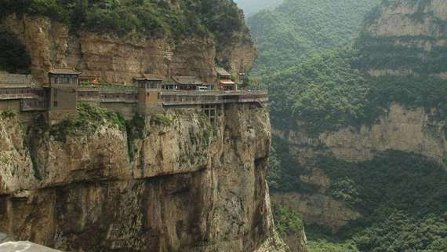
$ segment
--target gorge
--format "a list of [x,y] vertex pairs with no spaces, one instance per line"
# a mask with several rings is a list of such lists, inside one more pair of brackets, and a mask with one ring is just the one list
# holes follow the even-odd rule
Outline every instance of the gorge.
[[[393,1],[304,1],[286,1],[274,10],[262,11],[248,19],[248,23],[261,54],[254,68],[252,77],[269,89],[272,110],[273,150],[270,164],[271,174],[269,179],[273,203],[301,217],[303,220],[311,251],[445,251],[446,227],[444,223],[447,176],[445,170],[445,68],[445,1],[428,0],[424,1],[399,0]],[[290,228],[285,228],[284,239],[291,234],[297,235],[302,231]],[[286,240],[293,250],[292,242]],[[278,55],[278,60],[271,55]]]
[[[14,240],[26,240],[64,251],[290,251],[276,233],[272,217],[266,176],[271,137],[269,114],[267,108],[254,103],[241,104],[236,102],[223,104],[212,120],[197,106],[153,110],[147,114],[130,116],[107,110],[99,104],[79,103],[75,115],[56,121],[48,121],[44,112],[20,112],[5,108],[0,115],[1,138],[0,159],[0,230]],[[201,1],[198,5],[192,1],[49,1],[5,1],[0,12],[0,38],[2,42],[1,69],[14,73],[32,74],[31,85],[48,83],[48,73],[55,69],[68,68],[104,86],[130,86],[134,78],[148,73],[167,80],[174,76],[194,76],[208,84],[216,81],[216,69],[221,66],[236,76],[250,69],[256,54],[240,10],[229,0]],[[19,59],[11,51],[23,54]]]

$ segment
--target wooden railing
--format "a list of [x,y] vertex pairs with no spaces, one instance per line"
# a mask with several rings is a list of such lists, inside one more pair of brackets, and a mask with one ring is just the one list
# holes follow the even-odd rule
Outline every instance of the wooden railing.
[[[244,103],[253,103],[262,105],[268,102],[267,92],[263,91],[161,91],[160,99],[163,106],[167,107],[172,106],[202,105],[213,104]],[[87,101],[109,103],[138,103],[138,94],[137,89],[128,87],[124,88],[92,88],[80,87],[77,91],[78,102]],[[37,110],[41,110],[46,109],[48,97],[44,88],[30,87],[23,87],[18,86],[14,87],[0,87],[0,100],[22,100],[22,111]]]
[[164,106],[173,106],[190,105],[213,104],[243,103],[256,103],[261,105],[268,102],[268,97],[267,92],[263,91],[190,91],[186,92],[178,91],[169,91],[165,92],[162,92],[161,97],[162,102]]
[[130,88],[123,88],[119,89],[113,88],[79,88],[77,93],[79,101],[94,101],[108,103],[137,103],[137,96],[136,89]]
[[25,86],[31,86],[33,82],[32,76],[30,75],[16,74],[12,74],[1,72],[0,73],[0,87],[3,86],[7,86],[11,85],[18,86],[16,85]]
[[21,87],[0,87],[0,100],[6,100],[27,99],[31,99],[36,98],[36,99],[44,96],[44,90],[41,88]]

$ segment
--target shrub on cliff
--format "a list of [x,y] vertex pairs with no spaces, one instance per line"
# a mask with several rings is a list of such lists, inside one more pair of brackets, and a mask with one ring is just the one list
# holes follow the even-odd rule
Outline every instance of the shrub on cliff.
[[124,119],[120,114],[113,112],[108,111],[100,107],[84,103],[78,104],[78,115],[73,118],[69,118],[49,128],[49,134],[59,141],[65,142],[67,137],[67,136],[80,134],[83,135],[93,133],[102,126],[106,126],[115,127],[122,131],[126,131],[126,123]]
[[297,212],[286,206],[279,204],[273,204],[272,208],[275,221],[276,227],[280,235],[283,236],[287,234],[297,234],[303,231],[304,226],[301,218]]
[[73,31],[83,30],[101,33],[114,33],[120,35],[134,33],[146,36],[170,36],[174,38],[179,38],[187,36],[207,36],[211,34],[217,37],[218,45],[232,40],[235,34],[244,31],[248,34],[243,18],[242,12],[238,9],[236,4],[229,0],[206,0],[194,1],[190,0],[180,1],[180,9],[170,5],[167,1],[149,0],[128,1],[106,0],[3,0],[0,18],[11,14],[45,16],[57,21],[69,24]]

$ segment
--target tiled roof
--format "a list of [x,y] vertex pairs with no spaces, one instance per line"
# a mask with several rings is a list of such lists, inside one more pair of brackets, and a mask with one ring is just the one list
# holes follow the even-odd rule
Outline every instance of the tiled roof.
[[172,79],[178,84],[188,84],[199,85],[203,84],[203,82],[199,80],[194,76],[173,76]]
[[223,85],[233,85],[236,83],[231,80],[221,80],[219,83]]
[[219,76],[231,76],[231,74],[229,72],[222,68],[218,67],[217,69],[216,67],[216,71]]
[[78,75],[81,73],[72,69],[52,69],[48,72],[51,74],[63,74],[74,75]]
[[133,78],[136,80],[140,80],[157,81],[163,81],[164,79],[158,76],[150,74],[143,74],[143,76],[141,77]]

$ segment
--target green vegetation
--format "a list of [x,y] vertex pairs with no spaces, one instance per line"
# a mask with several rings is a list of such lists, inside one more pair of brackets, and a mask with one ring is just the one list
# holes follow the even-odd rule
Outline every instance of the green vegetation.
[[263,80],[269,83],[277,83],[268,86],[270,97],[272,101],[272,123],[279,128],[292,128],[297,127],[297,121],[305,122],[299,126],[308,133],[315,135],[325,131],[329,131],[348,126],[358,126],[375,122],[379,116],[387,112],[390,105],[394,102],[410,107],[423,107],[427,109],[436,108],[441,117],[447,109],[447,81],[427,73],[421,73],[417,76],[392,76],[370,77],[359,69],[362,62],[362,53],[357,50],[345,48],[312,54],[300,64]]
[[169,126],[173,123],[173,118],[172,118],[167,114],[162,113],[158,113],[151,116],[150,121],[151,125]]
[[83,30],[100,33],[113,33],[122,36],[130,33],[154,37],[167,36],[177,39],[192,36],[215,36],[220,45],[230,42],[236,33],[247,30],[240,11],[234,2],[227,0],[191,0],[179,1],[180,9],[173,6],[166,1],[150,0],[44,0],[4,0],[0,12],[0,17],[4,17],[10,14],[45,16],[70,26],[73,31]]
[[311,192],[316,189],[314,186],[302,183],[301,183],[299,178],[305,170],[296,160],[292,155],[291,147],[287,141],[278,137],[273,134],[272,141],[272,150],[271,154],[269,158],[269,167],[268,182],[270,190],[277,192],[287,192],[294,191],[307,192]]
[[[430,36],[396,37],[373,37],[361,30],[360,22],[350,23],[357,18],[361,19],[366,16],[366,23],[373,23],[381,14],[381,8],[374,9],[370,14],[365,15],[377,2],[365,4],[360,8],[354,8],[355,3],[348,1],[303,1],[287,1],[274,11],[262,11],[250,19],[250,25],[254,30],[254,37],[260,48],[264,49],[253,73],[269,91],[273,127],[277,129],[290,129],[316,137],[321,133],[351,126],[370,125],[387,112],[391,103],[399,103],[409,108],[422,107],[431,112],[428,124],[446,119],[447,105],[447,82],[436,75],[447,70],[446,46],[433,46],[429,52],[416,47],[437,38]],[[358,162],[348,162],[325,156],[308,161],[305,168],[293,156],[302,146],[292,146],[284,139],[274,136],[269,179],[270,188],[277,192],[287,192],[314,193],[320,189],[299,179],[314,167],[321,168],[330,178],[331,186],[324,194],[345,202],[347,206],[360,213],[362,217],[352,222],[335,234],[325,231],[325,227],[307,227],[311,251],[446,251],[447,178],[446,167],[415,154],[392,151],[379,154],[372,161]],[[408,16],[418,22],[432,13],[422,13],[428,1],[409,0],[409,4],[417,4],[418,13]],[[395,70],[395,74],[373,77],[366,73],[371,69]],[[433,31],[445,29],[446,22],[433,17]],[[314,153],[325,153],[324,146],[315,146]],[[330,4],[337,13],[332,13],[324,7]],[[393,4],[398,1],[383,1],[385,5]],[[399,77],[399,71],[411,74]],[[301,15],[291,15],[293,11]],[[354,36],[360,37],[353,41]]]
[[0,71],[6,71],[12,73],[28,73],[31,62],[31,58],[27,52],[25,46],[12,34],[8,32],[4,31],[0,29]]
[[248,23],[257,46],[260,50],[260,54],[253,71],[258,77],[268,76],[275,72],[282,70],[295,65],[303,60],[310,53],[341,46],[350,42],[357,34],[361,29],[361,24],[364,17],[371,9],[379,3],[379,0],[316,0],[285,0],[280,6],[273,10],[264,10],[249,18]]
[[126,129],[126,123],[124,119],[119,113],[111,112],[99,107],[84,103],[78,104],[78,115],[72,118],[69,118],[63,121],[58,124],[51,126],[49,130],[49,134],[59,141],[65,142],[68,135],[75,135],[93,133],[100,127],[105,125],[117,128],[123,131]]
[[[389,151],[381,154],[371,161],[355,162],[349,162],[325,156],[318,158],[314,165],[324,170],[333,182],[331,187],[327,194],[345,202],[356,211],[360,213],[362,217],[350,223],[335,234],[325,231],[324,227],[308,226],[306,230],[309,238],[311,251],[439,251],[445,251],[446,247],[447,227],[446,223],[447,213],[447,174],[444,166],[419,155],[395,151]],[[290,189],[290,185],[280,189],[304,192],[303,186],[297,183],[295,188]],[[299,177],[302,173],[290,174],[289,180],[299,181]],[[288,226],[283,223],[290,220],[286,218],[282,218],[281,227]]]
[[127,141],[129,160],[134,160],[136,152],[135,143],[136,139],[143,139],[145,136],[145,119],[142,115],[135,114],[133,118],[131,120],[127,121],[126,122]]
[[361,51],[361,58],[359,65],[359,69],[379,69],[402,70],[410,70],[415,73],[420,74],[434,74],[447,71],[447,66],[445,63],[447,59],[447,47],[444,46],[434,45],[429,52],[416,45],[434,41],[435,37],[417,36],[379,37],[373,37],[366,33],[362,33],[361,37],[357,40],[356,45]]
[[395,151],[391,151],[381,154],[372,161],[358,162],[350,162],[338,160],[328,157],[321,157],[315,165],[321,168],[330,176],[332,181],[349,177],[351,181],[351,185],[356,188],[358,200],[352,205],[366,216],[370,219],[365,219],[366,223],[376,223],[377,219],[384,220],[395,210],[404,211],[411,216],[425,216],[429,214],[436,214],[441,215],[447,212],[447,174],[443,166],[436,163],[416,154],[411,154]]
[[369,89],[363,74],[352,66],[358,57],[358,53],[349,49],[341,49],[327,52],[326,54],[316,53],[312,54],[300,64],[272,76],[273,77],[263,79],[268,83],[276,83],[276,85],[268,85],[269,91],[272,102],[272,117],[274,125],[281,125],[281,127],[294,127],[297,120],[307,122],[304,126],[309,133],[317,133],[330,129],[335,129],[341,126],[352,124],[359,119],[365,117],[365,111],[368,104],[365,103]]
[[289,234],[299,233],[303,231],[304,226],[301,218],[298,213],[297,213],[290,208],[286,206],[278,204],[274,204],[272,207],[275,223],[278,233],[282,236]]
[[446,213],[443,218],[435,215],[429,215],[422,218],[417,218],[411,217],[404,213],[398,211],[390,214],[383,222],[377,223],[355,235],[353,239],[360,251],[370,251],[374,252],[391,251],[428,251],[432,252],[439,251],[447,251],[447,232]]
[[4,110],[6,111],[1,111],[0,114],[0,118],[4,119],[8,119],[13,118],[17,116],[17,112],[12,110]]
[[313,241],[313,240],[308,241],[308,247],[310,252],[357,252],[359,251],[353,242],[349,242],[339,243],[328,242],[327,240],[322,239],[320,240]]
[[[336,1],[320,0],[317,4],[313,1],[286,1],[273,11],[262,11],[248,20],[257,44],[261,51],[261,55],[252,74],[261,80],[261,85],[269,90],[271,104],[273,126],[280,129],[297,128],[315,136],[322,132],[335,130],[348,126],[357,126],[374,123],[382,115],[386,113],[391,103],[396,102],[409,107],[421,106],[429,109],[437,107],[439,115],[443,115],[447,108],[445,102],[447,82],[433,74],[447,71],[446,58],[447,47],[435,46],[428,52],[410,46],[397,46],[396,42],[416,45],[420,42],[434,39],[425,36],[375,38],[363,32],[353,45],[348,44],[361,30],[360,20],[371,10],[366,22],[371,24],[381,13],[380,8],[372,9],[378,3],[374,1]],[[394,70],[409,69],[418,75],[371,77],[364,70],[375,69],[389,69]],[[422,12],[425,3],[414,1]],[[290,15],[295,9],[301,15]],[[393,4],[392,0],[383,4]]]

